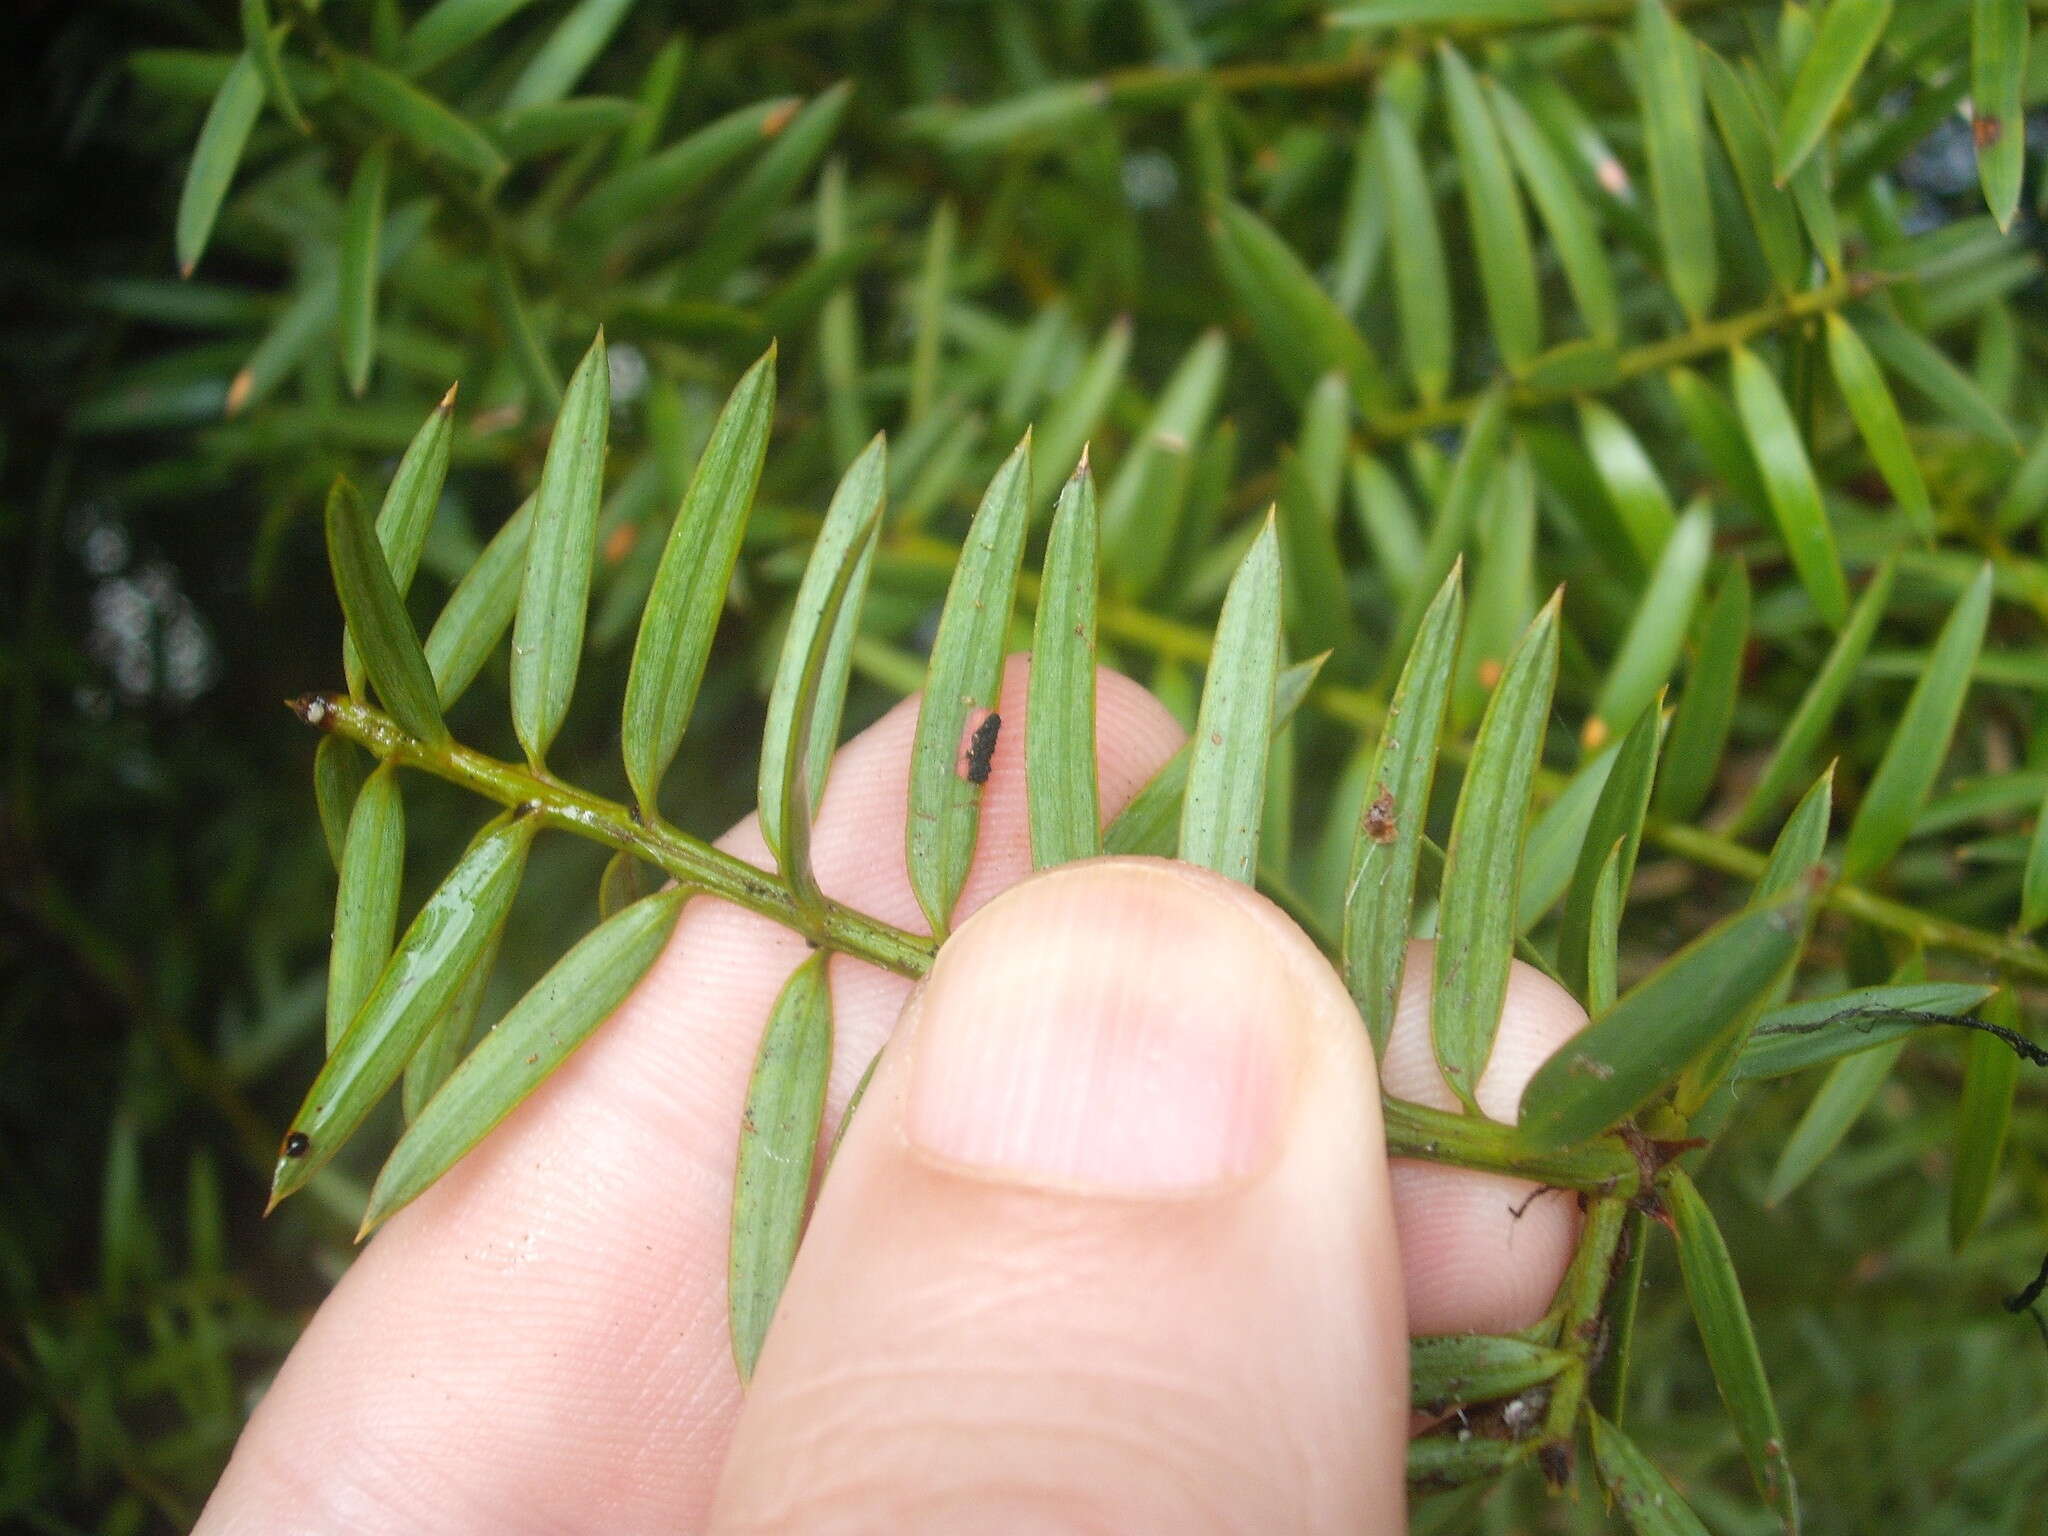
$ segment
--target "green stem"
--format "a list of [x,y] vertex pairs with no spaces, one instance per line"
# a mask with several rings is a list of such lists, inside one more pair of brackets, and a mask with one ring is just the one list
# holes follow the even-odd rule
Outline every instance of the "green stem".
[[1546,1479],[1556,1488],[1568,1482],[1577,1421],[1591,1369],[1591,1357],[1601,1341],[1601,1318],[1629,1208],[1627,1200],[1608,1199],[1595,1201],[1587,1217],[1584,1233],[1553,1308],[1557,1323],[1556,1347],[1577,1357],[1578,1365],[1559,1376],[1546,1412],[1538,1460]]
[[[382,712],[344,695],[313,693],[289,705],[307,723],[354,741],[379,758],[429,773],[508,807],[522,807],[549,823],[655,864],[688,888],[727,900],[807,935],[825,947],[915,979],[927,973],[937,949],[932,941],[827,899],[820,918],[808,914],[776,876],[668,825],[645,825],[632,809],[452,742],[435,745],[408,734]],[[1556,1186],[1627,1197],[1637,1188],[1638,1166],[1622,1144],[1609,1139],[1549,1154],[1525,1150],[1511,1126],[1390,1099],[1383,1106],[1389,1154],[1533,1179]]]
[[509,807],[526,807],[549,822],[617,850],[626,850],[666,871],[684,886],[713,895],[770,918],[830,948],[914,979],[927,972],[937,947],[933,941],[828,900],[819,919],[809,917],[777,876],[665,824],[648,825],[627,807],[451,742],[435,746],[408,734],[383,713],[344,695],[312,694],[289,704],[305,722],[356,742],[379,758],[425,771]]
[[[1722,319],[1697,325],[1673,336],[1631,347],[1616,354],[1613,383],[1717,354],[1761,334],[1837,309],[1884,285],[1890,280],[1882,274],[1860,272],[1841,275],[1822,285]],[[1373,418],[1365,423],[1364,434],[1375,441],[1405,438],[1460,424],[1476,413],[1485,395],[1473,394]],[[1548,387],[1514,386],[1507,395],[1513,409],[1532,409],[1573,399],[1587,391],[1582,387]]]

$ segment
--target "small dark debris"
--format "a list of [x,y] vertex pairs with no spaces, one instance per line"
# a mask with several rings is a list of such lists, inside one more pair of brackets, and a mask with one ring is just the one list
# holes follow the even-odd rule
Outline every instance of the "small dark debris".
[[965,755],[964,776],[970,784],[984,785],[991,774],[993,757],[1001,726],[1001,716],[992,709],[974,729]]
[[286,1158],[295,1159],[304,1157],[311,1150],[311,1140],[304,1132],[295,1130],[286,1135],[283,1145],[283,1154]]
[[538,799],[531,799],[520,804],[515,808],[513,814],[516,819],[521,819],[541,812],[544,808],[543,802]]

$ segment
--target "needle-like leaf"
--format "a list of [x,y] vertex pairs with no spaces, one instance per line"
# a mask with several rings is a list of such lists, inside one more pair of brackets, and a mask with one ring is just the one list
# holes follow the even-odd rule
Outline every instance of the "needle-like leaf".
[[1764,994],[1802,941],[1804,894],[1796,891],[1773,902],[1749,907],[1720,923],[1649,975],[1537,1070],[1522,1094],[1519,1125],[1523,1138],[1535,1149],[1554,1150],[1602,1133],[1643,1108],[1679,1078],[1688,1065]]
[[1812,466],[1796,422],[1768,366],[1748,348],[1738,346],[1731,355],[1736,403],[1768,493],[1770,507],[1796,572],[1824,620],[1839,629],[1847,619],[1848,595],[1834,536]]
[[1436,1059],[1445,1080],[1471,1113],[1477,1113],[1476,1088],[1492,1050],[1513,957],[1518,895],[1531,786],[1540,760],[1557,668],[1560,593],[1554,595],[1530,625],[1489,700],[1475,743],[1445,851],[1431,1027]]
[[577,943],[505,1014],[418,1113],[379,1174],[362,1226],[367,1233],[418,1196],[488,1134],[542,1082],[619,1006],[658,956],[689,893],[674,888],[639,900],[600,924]]
[[534,497],[534,511],[512,640],[511,687],[513,720],[521,744],[537,769],[566,714],[581,658],[609,426],[609,376],[604,338],[601,331],[575,372],[566,391]]
[[1635,41],[1640,71],[1644,142],[1648,160],[1658,239],[1671,288],[1689,317],[1697,322],[1710,312],[1718,283],[1713,205],[1708,189],[1704,116],[1696,46],[1661,0],[1638,0],[1635,19]]
[[822,900],[809,861],[811,819],[820,800],[844,702],[852,653],[886,492],[886,444],[879,433],[840,480],[804,574],[770,694],[758,780],[759,825],[765,842],[800,901],[815,915]]
[[500,818],[482,832],[452,872],[420,910],[311,1086],[292,1121],[273,1175],[271,1206],[300,1189],[340,1148],[394,1083],[482,954],[515,895],[539,817]]
[[247,52],[239,56],[218,89],[201,130],[181,193],[176,222],[175,248],[180,275],[190,277],[202,256],[264,100],[264,84],[256,61]]
[[1029,520],[1032,441],[1028,432],[997,472],[985,494],[950,584],[933,647],[913,743],[906,839],[906,862],[912,888],[934,936],[944,937],[974,855],[985,771],[976,771],[974,735],[989,732],[982,769],[999,744],[1000,720],[995,714],[1002,678],[1004,649]]
[[1392,1027],[1405,948],[1410,930],[1417,867],[1426,831],[1431,787],[1459,641],[1462,615],[1462,571],[1455,565],[1428,608],[1404,666],[1364,785],[1344,902],[1343,967],[1347,983],[1377,1050],[1383,1051]]
[[1978,656],[1991,606],[1993,565],[1986,561],[1958,603],[1940,633],[1848,832],[1843,858],[1843,877],[1858,881],[1884,866],[1904,843],[1948,752]]
[[439,742],[447,737],[431,672],[360,498],[348,481],[337,479],[328,495],[325,524],[330,564],[348,627],[361,651],[368,678],[391,715],[405,729],[426,742]]
[[776,395],[776,349],[772,346],[736,384],[717,420],[669,532],[635,643],[624,699],[621,745],[628,777],[644,816],[658,817],[661,782],[687,729],[763,466]]
[[1778,183],[1785,183],[1818,145],[1830,122],[1851,91],[1890,19],[1894,0],[1829,0],[1812,44],[1791,85],[1778,126],[1778,150],[1774,169]]
[[1663,1193],[1674,1227],[1683,1282],[1718,1388],[1728,1408],[1764,1502],[1779,1515],[1789,1536],[1796,1536],[1800,1526],[1799,1501],[1777,1413],[1732,1261],[1710,1210],[1683,1169],[1670,1169]]
[[1267,761],[1273,738],[1273,708],[1282,655],[1281,621],[1282,585],[1275,518],[1271,514],[1246,555],[1226,594],[1203,692],[1191,752],[1180,826],[1179,857],[1249,884],[1257,868]]
[[394,942],[403,871],[405,816],[394,764],[384,763],[370,775],[355,799],[340,867],[328,970],[326,1044],[331,1052],[387,963]]
[[[452,386],[412,439],[393,476],[376,519],[376,535],[394,585],[401,599],[410,588],[440,499],[452,451],[454,391]],[[361,693],[362,663],[350,631],[345,626],[343,640],[344,675],[351,693]]]
[[827,953],[820,951],[796,969],[778,997],[761,1041],[747,1095],[735,1177],[729,1275],[731,1338],[741,1381],[749,1380],[797,1250],[815,1163],[833,1043],[831,996],[826,974]]
[[1085,451],[1080,465],[1060,495],[1046,552],[1036,615],[1028,700],[1026,781],[1033,866],[1043,868],[1096,855],[1102,847],[1095,730],[1096,686],[1097,510],[1093,479]]
[[1751,592],[1746,565],[1738,558],[1726,571],[1701,623],[1698,643],[1670,731],[1668,753],[1656,787],[1654,805],[1661,816],[1683,822],[1695,817],[1712,790],[1731,729],[1749,635]]

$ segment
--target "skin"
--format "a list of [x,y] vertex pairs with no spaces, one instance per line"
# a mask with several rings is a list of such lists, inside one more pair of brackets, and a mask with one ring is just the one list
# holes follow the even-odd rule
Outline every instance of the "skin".
[[[752,1384],[743,1397],[726,1332],[725,1277],[733,1153],[754,1046],[780,985],[807,950],[770,922],[706,898],[689,904],[665,953],[612,1020],[463,1163],[377,1235],[317,1313],[254,1415],[197,1529],[228,1533],[1056,1530],[1296,1531],[1400,1529],[1408,1332],[1519,1328],[1540,1316],[1567,1262],[1577,1219],[1567,1200],[1509,1214],[1528,1186],[1445,1168],[1393,1165],[1384,1157],[1374,1063],[1339,979],[1305,937],[1259,895],[1206,873],[1159,861],[1106,860],[1030,878],[1023,772],[1029,665],[1012,660],[963,919],[924,986],[834,958],[835,1048],[826,1135],[876,1050],[888,1047],[829,1175]],[[922,926],[903,869],[902,819],[915,703],[905,703],[839,753],[817,827],[813,855],[825,892],[906,927]],[[1135,683],[1101,674],[1097,741],[1105,816],[1113,814],[1180,743],[1180,727]],[[1518,965],[1481,1101],[1496,1116],[1584,1016],[1557,988]],[[1413,950],[1384,1080],[1394,1094],[1449,1104],[1427,1043],[1427,956]],[[722,845],[768,864],[751,820]]]

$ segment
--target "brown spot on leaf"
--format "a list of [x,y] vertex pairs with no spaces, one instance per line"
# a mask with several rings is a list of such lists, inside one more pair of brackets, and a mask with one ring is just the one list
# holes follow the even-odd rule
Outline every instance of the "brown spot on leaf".
[[1395,802],[1392,792],[1380,785],[1377,794],[1367,807],[1363,825],[1367,836],[1376,843],[1385,844],[1393,843],[1397,835]]
[[1981,151],[1997,145],[2003,137],[2003,121],[1995,115],[1981,115],[1974,118],[1972,130],[1975,147]]

